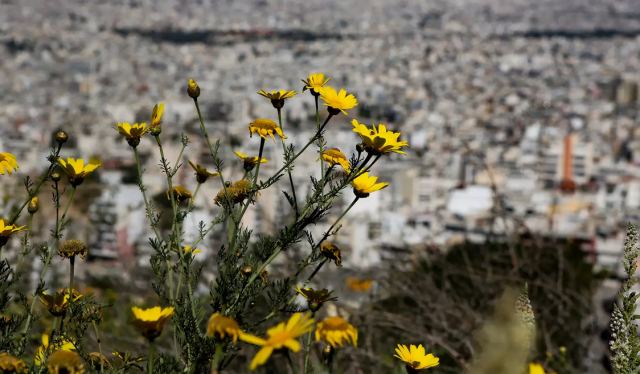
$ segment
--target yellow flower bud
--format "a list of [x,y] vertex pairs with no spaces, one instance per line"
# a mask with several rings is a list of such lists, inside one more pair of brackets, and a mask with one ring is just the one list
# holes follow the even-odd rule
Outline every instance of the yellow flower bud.
[[200,96],[200,89],[196,81],[192,79],[189,79],[188,82],[187,92],[189,96],[195,100],[196,99]]

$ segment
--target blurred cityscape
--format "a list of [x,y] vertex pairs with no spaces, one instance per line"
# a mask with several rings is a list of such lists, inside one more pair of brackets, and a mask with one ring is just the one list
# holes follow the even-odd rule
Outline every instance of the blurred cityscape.
[[[171,163],[179,154],[181,133],[190,140],[178,178],[187,188],[196,188],[187,159],[210,165],[192,101],[185,93],[186,78],[196,78],[202,89],[201,103],[210,133],[221,140],[226,179],[240,179],[243,167],[232,151],[256,154],[259,141],[248,137],[247,124],[257,117],[276,118],[271,103],[255,93],[260,89],[302,89],[301,79],[313,72],[323,72],[332,78],[331,84],[352,91],[361,103],[350,115],[368,124],[382,122],[401,132],[411,145],[407,156],[393,156],[374,171],[392,186],[358,204],[349,214],[336,240],[344,246],[344,264],[351,268],[370,268],[387,258],[445,249],[453,243],[530,234],[581,241],[598,268],[617,271],[626,223],[640,221],[640,127],[638,121],[640,70],[640,8],[635,0],[553,0],[529,1],[475,0],[401,1],[366,0],[303,2],[290,0],[218,1],[146,0],[94,1],[66,0],[0,0],[0,150],[17,154],[22,172],[36,176],[44,167],[54,131],[62,128],[72,135],[72,145],[65,156],[98,157],[104,164],[92,203],[74,213],[74,232],[90,241],[95,260],[147,263],[149,235],[129,147],[113,128],[116,121],[148,121],[153,104],[160,101],[167,104],[163,132]],[[298,149],[315,131],[314,101],[310,95],[303,93],[288,101],[284,109],[284,130]],[[290,208],[277,187],[261,194],[245,223],[258,232],[272,232]],[[213,180],[201,188],[186,236],[195,239],[199,221],[210,222],[219,208],[212,203],[220,184]],[[144,140],[140,147],[145,162],[146,184],[154,196],[165,192],[157,150]],[[354,152],[357,141],[347,117],[331,121],[326,142],[348,153]],[[318,153],[308,152],[293,172],[302,199],[310,185],[309,175],[319,175]],[[265,176],[282,164],[281,147],[269,143],[265,151]],[[3,183],[0,187],[7,213],[20,199],[11,198],[20,186]],[[216,234],[202,244],[205,254],[216,249]],[[114,271],[115,267],[96,267],[92,271]]]

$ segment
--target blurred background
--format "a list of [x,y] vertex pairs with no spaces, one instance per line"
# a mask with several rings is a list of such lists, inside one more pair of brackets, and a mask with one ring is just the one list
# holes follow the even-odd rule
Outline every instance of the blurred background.
[[[350,315],[361,330],[361,345],[344,364],[347,372],[388,373],[392,355],[382,359],[379,353],[395,341],[425,342],[444,359],[435,373],[457,373],[468,368],[474,353],[474,334],[507,284],[520,288],[526,283],[538,320],[538,358],[559,372],[607,373],[608,312],[619,285],[621,255],[626,224],[640,222],[640,127],[638,123],[640,69],[640,7],[636,0],[470,0],[392,1],[380,0],[274,1],[140,0],[104,1],[58,0],[0,0],[0,151],[16,154],[22,176],[41,174],[56,131],[63,128],[71,137],[63,155],[99,158],[105,166],[87,182],[70,214],[74,222],[68,231],[90,243],[90,260],[78,265],[79,277],[112,305],[127,305],[126,297],[154,297],[147,285],[151,235],[145,217],[130,149],[114,128],[116,121],[148,121],[154,103],[162,101],[166,106],[163,134],[170,161],[177,158],[183,133],[191,140],[182,162],[190,160],[210,166],[192,101],[185,93],[186,79],[195,78],[202,89],[200,101],[210,134],[221,139],[225,174],[240,179],[243,167],[232,151],[256,154],[258,143],[247,136],[247,124],[257,117],[276,118],[271,103],[255,93],[260,89],[303,89],[302,79],[312,72],[325,72],[334,87],[346,87],[360,103],[349,115],[368,124],[381,122],[402,133],[411,146],[407,156],[394,156],[376,166],[375,174],[392,185],[358,204],[348,215],[335,240],[342,248],[343,268],[325,268],[315,283],[337,291],[337,308]],[[314,99],[305,92],[286,102],[283,128],[297,148],[315,133]],[[246,223],[259,233],[273,233],[290,208],[277,187],[261,194],[255,208],[249,210]],[[146,183],[157,204],[168,206],[156,148],[144,140],[139,148],[143,156]],[[186,229],[187,238],[196,238],[199,221],[208,222],[218,213],[212,199],[220,188],[217,180],[203,185]],[[215,277],[215,253],[222,243],[215,231],[201,244],[203,275],[198,293],[205,296]],[[357,142],[347,116],[331,121],[327,144],[353,153]],[[25,190],[20,178],[1,178],[2,215],[6,215],[20,203]],[[310,187],[309,175],[318,176],[317,155],[310,151],[293,172],[302,197]],[[116,344],[136,344],[126,338],[126,308],[112,308],[121,317],[106,340]],[[36,240],[47,240],[51,204],[42,204],[43,213],[35,217]],[[274,172],[283,161],[278,147],[266,147],[264,173]],[[303,255],[290,250],[272,272],[285,274]],[[177,175],[183,185],[195,189],[194,173],[187,165]],[[38,269],[38,261],[23,265],[34,274],[23,281],[32,290]],[[335,209],[335,217],[352,198],[349,192]],[[323,233],[333,221],[329,219],[313,229]],[[48,202],[51,191],[44,189],[40,199]]]

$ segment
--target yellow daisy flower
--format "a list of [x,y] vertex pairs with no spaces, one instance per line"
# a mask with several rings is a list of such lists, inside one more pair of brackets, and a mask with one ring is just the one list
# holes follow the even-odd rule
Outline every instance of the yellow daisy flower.
[[337,164],[342,166],[344,170],[348,172],[350,169],[350,164],[348,159],[344,153],[337,148],[328,148],[321,153],[321,159],[329,164],[329,165],[334,166]]
[[331,80],[322,73],[310,73],[306,80],[301,81],[306,85],[303,87],[303,92],[308,89],[309,89],[312,95],[316,97],[320,95],[320,90]]
[[133,322],[144,337],[151,341],[155,340],[161,333],[167,320],[169,320],[174,314],[174,307],[167,307],[165,308],[158,306],[150,308],[144,309],[137,307],[132,307],[132,311],[134,318]]
[[346,280],[346,284],[349,289],[355,292],[367,292],[372,288],[373,284],[373,280],[369,279],[360,279],[353,277],[347,277]]
[[48,359],[46,364],[49,374],[84,374],[85,370],[83,361],[80,355],[74,351],[58,350],[53,353]]
[[[44,362],[45,357],[45,353],[49,348],[50,344],[49,335],[44,333],[41,338],[42,345],[38,347],[35,353],[34,358],[34,362],[37,366],[41,366]],[[76,350],[75,344],[68,340],[64,339],[59,340],[52,345],[51,349],[56,350],[72,351]]]
[[196,248],[194,248],[190,245],[186,245],[182,247],[184,254],[189,254],[194,255],[202,252],[200,249]]
[[140,138],[147,133],[150,129],[146,122],[134,123],[132,124],[128,122],[119,122],[116,126],[119,133],[124,136],[128,143],[132,147],[137,147],[140,141]]
[[225,188],[221,188],[217,194],[214,200],[215,204],[221,206],[224,204],[235,204],[239,203],[243,201],[248,197],[251,190],[252,183],[246,179],[241,180],[237,181]]
[[164,103],[160,102],[153,107],[149,128],[153,136],[154,135],[159,135],[161,131],[161,126],[165,107]]
[[282,130],[273,120],[260,118],[255,120],[249,124],[250,137],[256,132],[260,137],[265,138],[268,136],[275,140],[274,134],[277,134],[280,138],[284,139],[288,138],[284,134]]
[[296,292],[301,295],[306,299],[308,307],[311,311],[315,312],[319,310],[325,302],[337,300],[337,298],[332,296],[332,291],[326,290],[328,289],[315,290],[312,288],[303,288],[297,287]]
[[346,90],[342,89],[338,91],[330,86],[325,86],[320,89],[320,97],[328,108],[328,110],[331,115],[336,115],[341,112],[346,115],[348,115],[347,110],[354,108],[358,104],[357,100],[353,94],[349,94]]
[[41,293],[40,296],[40,300],[42,303],[53,316],[59,317],[65,315],[66,312],[71,302],[74,302],[82,298],[82,294],[78,291],[74,289],[69,293],[69,289],[65,288],[66,289],[60,289],[53,294]]
[[333,348],[340,347],[345,343],[351,344],[355,347],[357,344],[358,332],[356,328],[344,319],[338,316],[329,317],[318,323],[315,332],[315,337],[316,341],[323,341],[333,347]]
[[20,231],[24,230],[27,226],[20,226],[9,224],[7,220],[6,222],[4,219],[0,218],[0,238],[5,237],[3,238],[7,238],[9,237],[13,234]]
[[6,152],[0,152],[0,175],[4,175],[6,173],[11,174],[19,168],[16,158],[13,154]]
[[377,128],[374,124],[370,129],[364,124],[360,123],[355,119],[352,120],[353,131],[361,137],[365,150],[374,155],[379,155],[391,152],[402,154],[407,154],[401,149],[409,144],[405,141],[397,141],[400,135],[400,132],[387,131],[385,124],[380,123]]
[[28,204],[27,209],[30,214],[34,214],[38,211],[39,207],[39,198],[36,196],[35,196],[31,198]]
[[241,152],[237,151],[234,151],[234,154],[243,161],[244,170],[249,171],[250,171],[259,163],[257,162],[264,163],[268,162],[269,161],[265,158],[261,158],[259,162],[257,156],[250,156]]
[[294,96],[297,94],[296,91],[290,90],[270,90],[272,91],[259,90],[258,94],[270,100],[273,106],[277,109],[281,109],[284,105],[285,100]]
[[190,97],[194,99],[194,100],[198,98],[200,94],[200,89],[197,83],[194,79],[189,79],[187,83],[187,92]]
[[243,333],[238,324],[233,318],[227,317],[217,312],[212,314],[208,322],[207,327],[207,335],[211,337],[218,337],[223,340],[226,337],[230,337],[235,344],[238,339]]
[[97,161],[91,160],[85,165],[85,161],[80,158],[76,159],[68,156],[67,160],[60,158],[58,160],[58,164],[62,167],[63,171],[67,174],[70,184],[74,187],[80,185],[83,181],[85,177],[89,175],[101,166],[101,163]]
[[301,345],[297,338],[312,330],[314,321],[311,317],[309,313],[294,313],[286,323],[282,322],[275,326],[267,330],[268,337],[265,339],[255,336],[247,334],[241,334],[240,339],[248,343],[260,346],[262,347],[250,363],[250,369],[254,370],[259,366],[265,363],[269,358],[274,350],[286,348],[294,352],[300,351]]
[[0,373],[7,373],[24,374],[28,373],[27,365],[24,361],[6,352],[2,352],[0,355]]
[[421,344],[417,346],[411,344],[409,348],[406,345],[398,344],[395,350],[395,356],[405,363],[410,372],[431,368],[439,365],[439,358],[438,358],[432,354],[426,354],[425,348]]
[[354,194],[359,198],[365,198],[369,196],[373,192],[386,188],[390,183],[384,182],[377,183],[378,177],[374,176],[370,176],[368,172],[364,172],[353,180],[351,184],[353,188]]
[[544,370],[543,366],[537,363],[530,363],[529,366],[529,374],[545,374],[545,370]]
[[209,171],[203,166],[199,164],[193,163],[192,161],[188,161],[189,164],[195,172],[196,177],[196,181],[201,184],[206,182],[210,176],[211,177],[217,176],[220,174],[216,172],[211,172]]

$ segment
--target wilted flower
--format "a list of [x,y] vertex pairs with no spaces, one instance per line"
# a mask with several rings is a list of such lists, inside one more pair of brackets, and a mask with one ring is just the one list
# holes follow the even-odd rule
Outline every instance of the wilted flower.
[[[45,352],[49,349],[50,343],[48,334],[43,334],[41,338],[42,343],[35,353],[34,358],[34,362],[37,366],[41,366],[44,362],[45,356]],[[70,341],[63,338],[63,339],[53,342],[51,349],[54,350],[59,350],[72,351],[76,349],[74,344]]]
[[221,206],[227,204],[235,204],[239,203],[243,201],[248,197],[251,190],[252,183],[248,179],[243,179],[233,183],[227,187],[223,187],[217,194],[214,200],[215,204]]
[[368,292],[371,288],[373,285],[373,280],[369,279],[360,279],[353,277],[347,277],[346,282],[347,287],[351,290],[357,292]]
[[243,166],[245,171],[250,171],[259,163],[257,162],[264,163],[268,162],[269,161],[265,158],[260,158],[260,162],[257,156],[250,156],[241,152],[237,151],[234,151],[235,155],[240,158],[243,162]]
[[81,293],[74,289],[70,293],[68,288],[63,288],[65,289],[60,289],[53,294],[41,293],[40,296],[40,300],[42,303],[53,316],[59,317],[65,315],[66,312],[71,302],[74,302],[78,300],[82,297]]
[[84,364],[79,354],[73,351],[59,350],[53,353],[48,359],[46,364],[49,374],[83,374],[85,371]]
[[193,163],[192,161],[188,161],[190,165],[195,172],[196,177],[196,181],[201,184],[206,182],[207,181],[209,177],[217,176],[220,174],[216,172],[211,172],[209,171],[203,166],[199,164]]
[[255,356],[251,362],[250,369],[254,370],[259,366],[265,363],[269,358],[274,350],[285,348],[285,347],[294,352],[300,351],[301,345],[297,338],[311,331],[314,322],[309,313],[294,313],[286,323],[282,322],[275,326],[267,330],[267,339],[247,334],[241,334],[240,339],[248,343],[257,345],[262,347]]
[[411,344],[409,348],[406,345],[398,344],[395,350],[395,356],[401,360],[406,364],[407,370],[410,373],[414,373],[420,370],[431,368],[439,365],[439,358],[438,358],[432,354],[427,354],[424,347],[421,344],[417,346]]
[[329,165],[334,166],[337,164],[342,166],[344,170],[348,172],[350,169],[350,165],[349,161],[344,153],[337,148],[328,148],[321,153],[321,157],[323,161],[327,162]]
[[30,199],[30,200],[27,207],[27,211],[31,214],[35,214],[38,211],[39,207],[39,200],[37,196],[35,196]]
[[192,79],[189,79],[188,82],[187,88],[187,92],[190,97],[194,99],[198,98],[200,94],[200,89],[196,81]]
[[[171,191],[173,191],[173,196],[176,201],[180,203],[187,201],[193,197],[193,196],[190,190],[189,191],[186,187],[179,185],[173,187]],[[171,192],[169,191],[168,190],[166,194],[168,199],[171,199]]]
[[149,131],[149,127],[147,127],[147,123],[143,122],[131,124],[128,122],[121,122],[116,125],[119,133],[124,136],[130,146],[134,148],[138,146],[141,137]]
[[308,79],[301,81],[306,85],[303,87],[303,91],[309,89],[312,95],[316,97],[320,95],[320,91],[331,79],[326,77],[323,73],[313,73],[308,75]]
[[69,137],[68,136],[67,132],[64,131],[64,130],[60,130],[56,132],[54,136],[57,143],[58,143],[61,145],[67,142]]
[[0,373],[7,374],[11,374],[16,373],[14,374],[22,373],[26,374],[28,371],[27,366],[24,361],[6,352],[2,352],[0,355]]
[[59,247],[58,250],[58,254],[62,257],[66,258],[70,258],[78,255],[85,258],[88,253],[88,249],[86,244],[83,241],[74,239],[64,241]]
[[290,90],[274,90],[270,91],[260,90],[258,94],[270,100],[275,109],[281,109],[284,105],[285,100],[294,96],[297,94],[296,91]]
[[315,290],[312,288],[301,288],[296,288],[296,292],[303,296],[306,299],[308,307],[312,312],[318,311],[322,306],[325,302],[336,300],[337,298],[332,296],[332,291],[326,290],[328,289]]
[[359,198],[366,198],[372,193],[385,188],[390,184],[386,182],[377,183],[378,177],[374,176],[370,176],[368,172],[365,172],[360,175],[354,179],[351,183],[353,188],[354,194]]
[[99,352],[90,352],[89,354],[89,358],[91,366],[94,370],[98,371],[102,368],[104,369],[109,368],[111,367],[111,363],[109,361],[106,356],[105,356]]
[[13,154],[6,152],[0,152],[0,175],[4,175],[6,173],[10,174],[19,168],[16,158]]
[[255,120],[249,124],[250,136],[251,136],[256,132],[261,138],[266,139],[267,136],[271,136],[271,138],[275,140],[274,134],[276,134],[283,139],[287,139],[283,132],[281,128],[273,121],[269,119],[260,118]]
[[320,96],[323,101],[328,108],[329,113],[332,115],[336,115],[342,112],[343,114],[348,115],[347,110],[354,108],[358,104],[357,100],[353,94],[349,94],[346,90],[342,89],[338,91],[330,86],[325,86],[320,89]]
[[316,341],[323,341],[335,348],[340,347],[345,343],[351,344],[355,347],[357,344],[358,332],[356,328],[344,319],[338,316],[329,317],[318,323],[315,332],[315,337]]
[[58,162],[59,164],[67,175],[69,179],[69,183],[74,187],[80,185],[84,180],[84,178],[93,172],[101,166],[101,163],[97,161],[91,160],[85,165],[85,161],[79,158],[77,159],[69,157],[65,160],[59,157]]
[[221,340],[228,336],[235,343],[241,335],[243,333],[238,324],[233,318],[227,317],[217,312],[212,314],[208,322],[207,327],[207,335],[211,337],[219,337]]
[[341,252],[339,247],[335,243],[326,240],[321,243],[320,247],[320,251],[323,256],[328,259],[333,261],[337,266],[341,266]]
[[407,141],[397,141],[400,135],[400,132],[387,131],[385,124],[380,123],[377,128],[373,124],[370,129],[364,124],[360,123],[355,119],[352,120],[353,132],[359,135],[366,151],[374,155],[379,155],[391,152],[402,154],[406,154],[406,152],[402,151],[402,148],[408,146]]
[[167,320],[173,316],[174,312],[174,307],[167,307],[165,308],[158,306],[150,308],[144,309],[137,307],[132,307],[132,312],[134,316],[133,322],[143,336],[150,341],[155,340],[161,333]]

